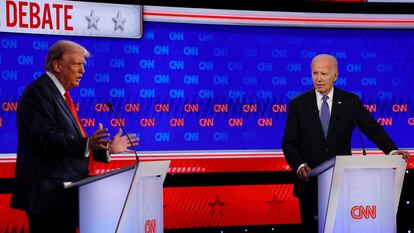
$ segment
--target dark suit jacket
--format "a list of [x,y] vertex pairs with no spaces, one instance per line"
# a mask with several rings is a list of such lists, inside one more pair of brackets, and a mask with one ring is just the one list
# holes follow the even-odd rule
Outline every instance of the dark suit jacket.
[[[11,207],[26,210],[33,213],[52,213],[64,211],[69,207],[78,205],[76,189],[68,190],[63,190],[63,182],[88,176],[88,158],[85,158],[87,139],[83,137],[79,128],[64,99],[53,82],[47,75],[43,75],[27,87],[20,99],[17,112],[18,143],[16,169],[16,180],[12,198]],[[97,156],[102,156],[102,152],[97,152]]]
[[[380,124],[379,125],[365,108],[357,95],[339,89],[334,87],[331,115],[327,139],[324,138],[318,110],[317,106],[315,89],[313,89],[297,97],[290,102],[283,139],[282,146],[285,157],[293,172],[297,170],[299,165],[306,162],[311,169],[337,155],[351,155],[351,137],[356,124],[367,137],[373,142],[386,154],[398,148],[388,135]],[[302,181],[295,176],[295,195],[300,196]]]

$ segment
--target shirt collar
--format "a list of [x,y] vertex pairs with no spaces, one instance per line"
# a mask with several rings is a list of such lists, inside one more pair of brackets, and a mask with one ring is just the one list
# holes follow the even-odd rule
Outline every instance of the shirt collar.
[[64,96],[64,95],[66,91],[63,86],[59,81],[54,74],[48,71],[46,71],[46,73],[50,78],[58,89],[62,96]]
[[[334,87],[332,87],[332,89],[330,91],[327,95],[329,100],[332,100],[334,91]],[[315,89],[317,99],[320,100],[322,100],[322,97],[325,96],[320,93]]]

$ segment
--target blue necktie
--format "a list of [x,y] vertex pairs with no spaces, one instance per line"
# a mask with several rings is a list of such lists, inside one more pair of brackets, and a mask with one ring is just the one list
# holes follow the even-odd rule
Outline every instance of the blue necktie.
[[321,112],[320,118],[324,134],[324,137],[327,138],[329,125],[330,117],[329,107],[327,102],[328,96],[326,96],[326,95],[322,97],[323,103],[322,101]]

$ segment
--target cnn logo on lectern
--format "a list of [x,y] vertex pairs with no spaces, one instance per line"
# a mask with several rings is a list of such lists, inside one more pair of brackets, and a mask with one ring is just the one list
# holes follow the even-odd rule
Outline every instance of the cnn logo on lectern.
[[368,219],[370,218],[375,219],[376,217],[376,205],[374,205],[368,206],[370,205],[365,206],[359,205],[361,206],[353,206],[351,209],[351,214],[352,218],[358,220],[363,218]]
[[145,233],[156,233],[156,219],[149,219],[145,221]]

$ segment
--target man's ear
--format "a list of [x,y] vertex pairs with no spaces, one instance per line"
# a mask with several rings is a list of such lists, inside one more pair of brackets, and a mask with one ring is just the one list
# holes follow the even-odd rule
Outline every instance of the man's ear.
[[60,62],[57,60],[56,60],[52,62],[53,70],[54,72],[59,73],[62,69]]

